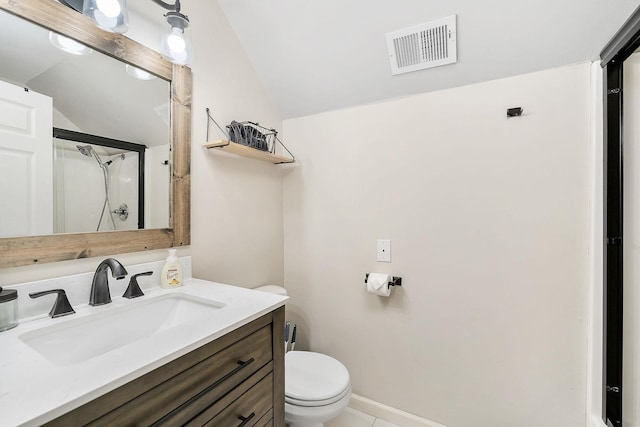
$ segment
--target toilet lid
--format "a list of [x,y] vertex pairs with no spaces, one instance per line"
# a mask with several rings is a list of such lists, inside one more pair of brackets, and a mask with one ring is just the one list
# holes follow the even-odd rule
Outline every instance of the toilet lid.
[[298,401],[330,403],[343,396],[345,392],[350,386],[349,374],[346,368],[338,361],[326,355],[318,353],[301,351],[291,351],[285,354],[285,394],[286,400],[292,403]]

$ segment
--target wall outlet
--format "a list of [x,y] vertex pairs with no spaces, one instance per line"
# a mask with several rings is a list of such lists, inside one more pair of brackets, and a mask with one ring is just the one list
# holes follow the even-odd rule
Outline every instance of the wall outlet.
[[391,251],[390,240],[377,240],[377,261],[382,262],[391,262]]

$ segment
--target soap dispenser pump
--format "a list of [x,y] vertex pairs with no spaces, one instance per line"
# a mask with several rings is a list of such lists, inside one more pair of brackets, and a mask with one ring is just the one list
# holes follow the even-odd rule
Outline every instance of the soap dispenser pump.
[[163,267],[161,275],[161,288],[173,288],[178,287],[183,285],[183,274],[182,267],[177,258],[176,253],[176,249],[168,249],[169,254]]

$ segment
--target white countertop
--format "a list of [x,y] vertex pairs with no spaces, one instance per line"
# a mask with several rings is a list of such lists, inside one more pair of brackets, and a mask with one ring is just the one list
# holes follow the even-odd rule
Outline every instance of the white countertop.
[[[47,316],[38,316],[20,324],[16,328],[0,333],[0,417],[2,426],[35,426],[51,420],[167,363],[203,345],[284,305],[288,297],[196,279],[187,279],[183,287],[168,290],[157,287],[144,290],[145,296],[131,300],[116,297],[111,304],[95,307],[85,305],[73,306],[77,313],[53,320]],[[21,340],[19,336],[30,331],[103,312],[167,293],[182,293],[223,303],[225,307],[211,312],[205,321],[194,321],[72,365],[62,366],[51,363]]]

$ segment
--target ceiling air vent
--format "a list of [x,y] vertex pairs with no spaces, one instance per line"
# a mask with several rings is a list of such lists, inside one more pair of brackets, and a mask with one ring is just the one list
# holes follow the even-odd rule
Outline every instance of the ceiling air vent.
[[401,74],[453,63],[457,61],[456,38],[456,14],[427,23],[386,34],[388,51],[393,75]]

